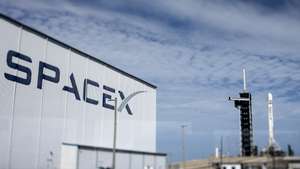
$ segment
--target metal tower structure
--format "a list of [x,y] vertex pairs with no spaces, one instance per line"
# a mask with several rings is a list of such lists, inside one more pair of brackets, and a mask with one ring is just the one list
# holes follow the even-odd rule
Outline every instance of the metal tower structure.
[[247,91],[246,84],[246,78],[245,69],[243,69],[243,80],[244,86],[243,91],[239,93],[239,98],[235,98],[229,97],[229,101],[234,101],[234,106],[238,109],[240,110],[240,126],[241,132],[240,130],[241,136],[241,155],[244,156],[252,156],[253,139],[252,117],[251,93]]

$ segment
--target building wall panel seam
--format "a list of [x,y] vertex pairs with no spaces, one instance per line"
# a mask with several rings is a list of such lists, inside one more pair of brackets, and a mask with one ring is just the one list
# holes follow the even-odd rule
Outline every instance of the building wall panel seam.
[[[38,154],[36,161],[36,169],[38,169],[39,165],[41,150],[41,135],[42,129],[41,125],[42,127],[43,117],[43,113],[44,97],[44,90],[42,90],[41,99],[40,111],[39,128],[38,137],[38,141],[37,156]],[[44,57],[43,55],[45,62],[47,59],[47,55],[48,41],[48,37],[47,39],[46,37],[45,42]]]
[[[17,84],[18,83],[14,82],[13,99],[13,105],[12,112],[11,117],[12,115],[11,122],[10,131],[9,152],[9,156],[8,169],[12,168],[11,167],[12,150],[13,144],[12,146],[13,142],[13,138],[14,124],[15,105],[16,95]],[[18,47],[17,51],[20,52],[22,36],[23,31],[23,27],[20,27],[19,34],[18,43]],[[16,71],[16,75],[18,75],[18,71]],[[19,59],[17,62],[19,63]]]

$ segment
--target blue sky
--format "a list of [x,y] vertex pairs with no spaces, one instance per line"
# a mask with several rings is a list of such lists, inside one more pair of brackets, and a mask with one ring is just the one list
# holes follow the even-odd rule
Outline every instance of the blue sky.
[[55,0],[50,1],[30,0],[25,1],[9,0],[0,0],[0,7],[1,12],[56,38],[158,86],[157,94],[157,111],[158,117],[157,139],[158,151],[168,153],[171,161],[180,161],[180,125],[188,124],[186,136],[187,146],[187,159],[194,159],[205,158],[213,153],[222,135],[224,139],[224,152],[229,155],[239,154],[239,113],[227,99],[228,96],[236,96],[242,89],[241,71],[243,67],[247,69],[248,86],[253,98],[253,105],[254,143],[258,145],[260,149],[267,145],[267,93],[272,91],[274,100],[275,128],[277,142],[286,150],[287,144],[291,144],[296,153],[300,154],[300,110],[300,5],[299,1],[270,0],[248,0],[244,1],[232,0],[154,0],[150,1],[136,0],[122,0],[106,1],[86,0],[65,1]]

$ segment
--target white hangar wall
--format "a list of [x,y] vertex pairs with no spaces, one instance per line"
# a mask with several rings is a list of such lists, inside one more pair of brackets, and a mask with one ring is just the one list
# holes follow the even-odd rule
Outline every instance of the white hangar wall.
[[[19,169],[25,169],[46,168],[49,155],[53,157],[54,167],[59,168],[61,156],[61,144],[66,143],[112,148],[113,139],[113,118],[114,110],[103,107],[103,93],[107,94],[118,98],[119,104],[122,100],[119,90],[126,96],[137,91],[147,91],[134,97],[128,102],[132,115],[125,109],[118,114],[118,126],[117,149],[152,152],[156,152],[156,88],[120,71],[116,70],[108,65],[102,64],[84,54],[62,45],[53,40],[33,32],[26,27],[8,21],[0,16],[0,23],[0,96],[0,169],[14,168]],[[43,79],[41,89],[38,88],[38,80],[41,61],[59,69],[59,81]],[[21,84],[8,79],[5,74],[25,79],[29,77],[26,71],[20,71],[20,66],[15,67],[9,66],[8,62],[29,68],[31,72],[30,84]],[[92,84],[87,85],[87,97],[97,101],[97,105],[86,102],[83,97],[84,83],[85,78],[98,83],[99,87]],[[72,86],[71,77],[72,73],[77,86],[80,99],[78,101],[73,93],[63,90],[64,86]],[[53,78],[57,76],[57,72],[45,66],[41,73]],[[30,57],[32,62],[16,57],[17,53]],[[15,51],[10,62],[8,58],[9,51]],[[115,89],[115,93],[105,90],[105,86]],[[113,102],[108,102],[106,98],[107,103],[113,105]]]

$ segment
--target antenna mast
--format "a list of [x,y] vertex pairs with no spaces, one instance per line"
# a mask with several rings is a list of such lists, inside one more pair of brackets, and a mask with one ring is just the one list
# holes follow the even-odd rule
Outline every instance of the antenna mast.
[[243,71],[243,90],[246,91],[247,90],[246,87],[246,72],[244,68]]

